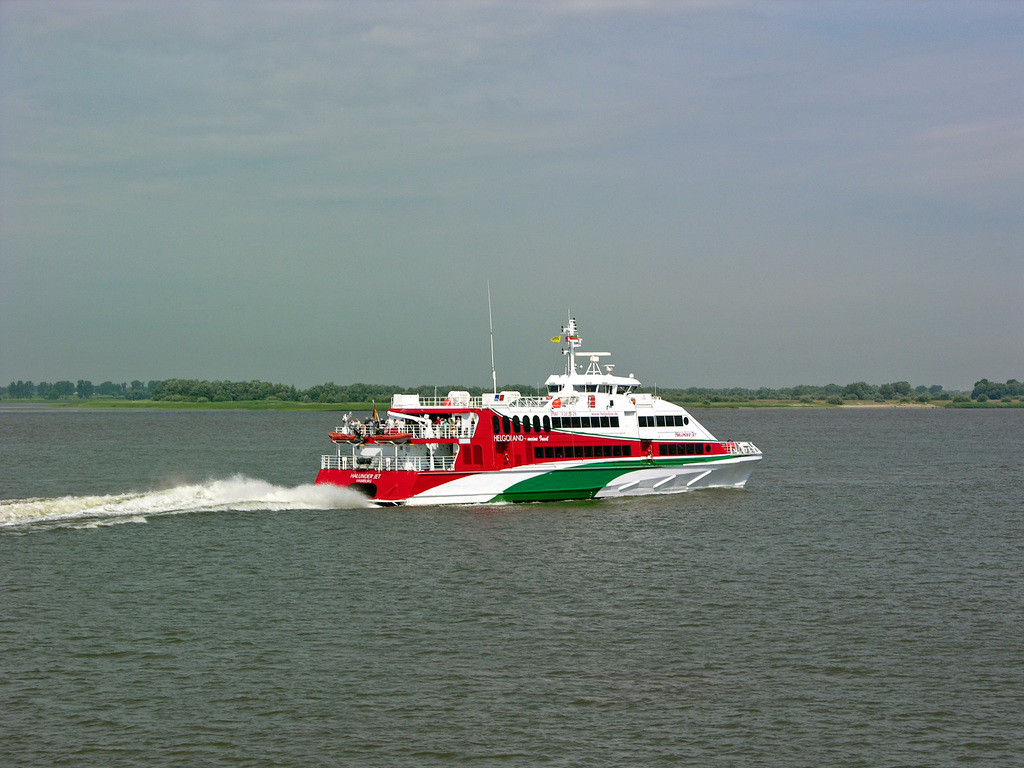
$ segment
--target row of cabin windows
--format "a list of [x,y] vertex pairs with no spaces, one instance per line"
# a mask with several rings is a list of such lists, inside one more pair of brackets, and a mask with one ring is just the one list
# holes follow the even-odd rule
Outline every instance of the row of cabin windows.
[[584,458],[607,457],[627,457],[632,456],[632,445],[588,445],[586,446],[539,446],[534,448],[534,459]]
[[492,426],[494,434],[513,434],[550,433],[552,429],[568,428],[619,428],[619,416],[560,416],[550,417],[546,415],[542,418],[538,416],[525,416],[521,418],[517,415],[510,417],[493,415],[492,420]]
[[688,417],[677,414],[669,414],[671,415],[641,416],[638,417],[639,427],[658,427],[685,426],[689,424]]
[[[588,384],[576,385],[573,387],[573,391],[591,393],[613,394],[613,385],[609,384],[600,384],[586,383]],[[563,384],[547,384],[548,393],[552,395],[558,395],[562,390]],[[623,391],[625,394],[626,390],[624,387]]]
[[521,420],[518,415],[511,417],[493,415],[492,420],[492,426],[494,434],[518,434],[523,433],[527,434],[544,432],[549,433],[552,428],[551,418],[545,414],[542,421],[539,416],[524,416]]
[[552,420],[554,429],[563,428],[619,428],[619,416],[555,416]]
[[711,453],[711,444],[702,443],[681,443],[679,444],[671,443],[669,444],[659,444],[658,449],[659,455],[665,456],[688,455],[700,455],[706,453]]

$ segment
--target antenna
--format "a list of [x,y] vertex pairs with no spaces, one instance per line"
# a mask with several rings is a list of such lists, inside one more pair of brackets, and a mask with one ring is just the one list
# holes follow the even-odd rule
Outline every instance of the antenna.
[[491,308],[491,297],[490,293],[489,280],[487,282],[488,309],[490,336],[490,344],[493,392],[497,394],[496,379],[496,373],[494,361],[493,328],[493,324]]

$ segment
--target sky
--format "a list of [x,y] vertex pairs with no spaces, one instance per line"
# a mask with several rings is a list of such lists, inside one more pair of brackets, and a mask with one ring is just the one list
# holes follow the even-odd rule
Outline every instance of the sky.
[[565,364],[551,340],[571,313],[587,350],[611,352],[616,374],[634,373],[649,389],[901,381],[968,390],[979,378],[1024,380],[1024,2],[749,2],[601,0],[383,2],[117,2],[0,0],[0,380],[257,379],[306,387],[321,383],[488,385],[491,379],[488,287],[497,381],[537,385]]

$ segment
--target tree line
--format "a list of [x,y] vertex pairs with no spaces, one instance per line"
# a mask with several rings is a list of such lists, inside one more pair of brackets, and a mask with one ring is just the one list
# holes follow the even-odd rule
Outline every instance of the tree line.
[[41,398],[49,400],[57,400],[75,398],[84,399],[100,396],[134,400],[151,399],[155,386],[161,382],[151,381],[146,384],[137,380],[127,383],[116,384],[108,380],[96,386],[89,380],[79,380],[75,382],[64,380],[53,382],[40,382],[36,384],[31,381],[23,381],[12,382],[6,387],[0,387],[0,396],[13,399],[26,399]]
[[[392,394],[397,392],[430,396],[463,389],[475,397],[483,394],[485,388],[460,385],[406,387],[358,383],[347,385],[327,383],[305,389],[255,380],[246,382],[170,379],[162,381],[115,383],[108,381],[95,385],[88,380],[47,382],[17,381],[0,388],[0,396],[9,399],[34,399],[55,400],[104,398],[182,402],[275,401],[312,403],[389,402]],[[945,390],[939,385],[913,387],[907,380],[875,385],[862,381],[844,385],[803,385],[781,388],[658,388],[658,394],[669,400],[685,403],[718,402],[792,401],[805,402],[823,401],[838,404],[848,401],[907,401],[911,402],[1017,400],[1024,398],[1024,384],[1014,378],[1002,383],[980,379],[970,393]],[[534,386],[521,385],[505,385],[499,388],[533,394]]]

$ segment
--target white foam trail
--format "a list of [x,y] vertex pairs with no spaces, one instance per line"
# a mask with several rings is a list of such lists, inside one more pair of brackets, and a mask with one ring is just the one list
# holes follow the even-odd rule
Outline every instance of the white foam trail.
[[0,501],[0,526],[14,526],[42,522],[86,520],[92,525],[108,525],[117,522],[145,522],[146,516],[200,511],[233,510],[260,511],[364,508],[370,506],[363,496],[350,489],[332,485],[302,485],[290,488],[274,485],[265,481],[237,475],[231,478],[143,493],[94,496],[67,496],[58,498],[11,500]]

